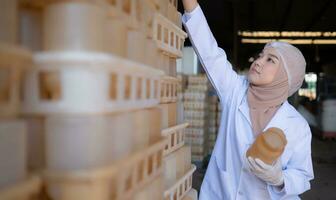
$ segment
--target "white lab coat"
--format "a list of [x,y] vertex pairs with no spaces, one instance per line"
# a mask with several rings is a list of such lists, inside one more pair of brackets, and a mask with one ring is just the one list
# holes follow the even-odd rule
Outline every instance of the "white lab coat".
[[224,51],[218,47],[217,43],[210,30],[205,17],[199,5],[192,13],[185,13],[182,18],[183,23],[187,31],[194,48],[209,78],[216,90],[219,96],[222,108],[221,122],[216,143],[202,185],[200,195],[200,200],[221,200],[244,199],[258,200],[269,199],[300,199],[298,195],[310,189],[310,185],[309,181],[313,179],[313,171],[311,157],[311,132],[309,126],[305,120],[287,101],[281,106],[265,129],[272,127],[277,127],[283,130],[286,136],[288,142],[284,152],[281,157],[284,179],[284,187],[280,188],[269,185],[265,182],[257,178],[254,174],[250,172],[247,166],[245,156],[246,152],[250,145],[254,142],[247,98],[248,81],[245,76],[241,76],[234,72],[230,63]]

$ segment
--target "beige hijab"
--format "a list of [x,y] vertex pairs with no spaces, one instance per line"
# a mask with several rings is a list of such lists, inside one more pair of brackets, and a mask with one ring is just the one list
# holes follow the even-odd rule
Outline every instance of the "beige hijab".
[[282,104],[286,101],[288,97],[295,93],[301,86],[304,79],[306,63],[304,58],[301,52],[295,47],[287,43],[283,42],[272,42],[265,45],[264,49],[267,48],[274,48],[280,56],[280,66],[277,72],[274,80],[270,84],[263,86],[256,86],[250,83],[248,90],[247,97],[250,110],[250,115],[252,124],[253,132],[256,135],[260,134],[270,121]]

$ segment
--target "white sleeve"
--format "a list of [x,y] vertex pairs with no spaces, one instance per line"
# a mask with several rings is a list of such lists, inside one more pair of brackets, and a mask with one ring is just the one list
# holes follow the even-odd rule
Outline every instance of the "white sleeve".
[[197,11],[201,9],[199,5],[197,5],[197,7],[193,10],[190,12],[185,11],[183,16],[182,17],[182,21],[185,22],[186,22],[196,13],[200,11]]
[[308,124],[305,125],[307,126],[300,130],[306,131],[305,136],[299,140],[297,140],[298,144],[297,144],[292,156],[287,166],[283,171],[284,179],[284,186],[282,190],[280,190],[276,187],[268,185],[268,190],[272,199],[286,199],[292,197],[296,197],[306,191],[310,189],[310,182],[314,177],[311,156],[311,134],[310,129]]
[[182,17],[182,21],[187,32],[188,32],[189,38],[198,57],[209,78],[216,90],[223,104],[226,100],[230,100],[234,90],[238,87],[242,86],[244,79],[235,72],[232,68],[231,63],[227,60],[227,56],[224,50],[218,47],[218,45],[209,27],[205,17],[202,10],[199,5],[190,13],[185,13]]

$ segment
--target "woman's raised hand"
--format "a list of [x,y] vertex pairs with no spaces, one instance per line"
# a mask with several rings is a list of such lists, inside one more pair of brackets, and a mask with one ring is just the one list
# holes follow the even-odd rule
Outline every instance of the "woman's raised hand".
[[183,0],[183,5],[186,12],[190,12],[194,10],[197,6],[198,4],[197,0]]

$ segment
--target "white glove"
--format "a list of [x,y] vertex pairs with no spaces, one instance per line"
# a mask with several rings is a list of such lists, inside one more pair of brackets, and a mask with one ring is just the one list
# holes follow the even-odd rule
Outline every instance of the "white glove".
[[259,178],[263,180],[269,184],[275,186],[280,186],[284,184],[284,181],[282,169],[280,159],[277,160],[273,165],[269,165],[265,163],[261,160],[257,158],[255,159],[249,156],[247,162],[252,173],[253,173]]

